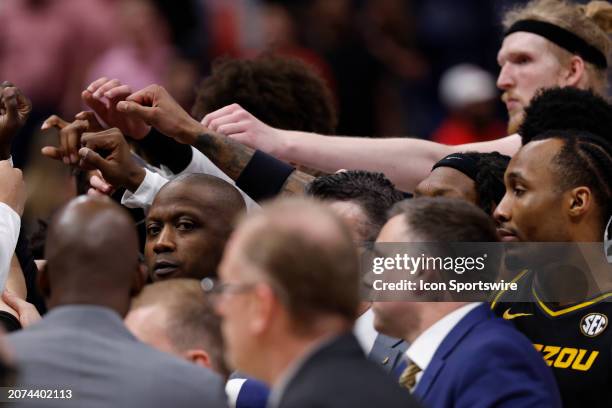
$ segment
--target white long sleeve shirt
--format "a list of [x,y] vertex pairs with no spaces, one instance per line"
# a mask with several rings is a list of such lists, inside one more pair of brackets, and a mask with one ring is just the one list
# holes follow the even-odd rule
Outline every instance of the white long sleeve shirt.
[[[132,208],[143,208],[147,213],[157,193],[170,179],[160,173],[145,168],[146,173],[145,177],[139,187],[134,192],[126,191],[122,198],[121,203],[127,207]],[[226,181],[236,187],[243,197],[248,211],[260,206],[244,192],[236,186],[234,181],[215,165],[200,151],[192,147],[192,159],[188,166],[175,176],[183,174],[194,173],[199,173],[206,174],[218,177]]]
[[10,269],[11,260],[14,254],[19,234],[21,221],[20,216],[10,207],[7,204],[0,202],[0,292],[4,290]]

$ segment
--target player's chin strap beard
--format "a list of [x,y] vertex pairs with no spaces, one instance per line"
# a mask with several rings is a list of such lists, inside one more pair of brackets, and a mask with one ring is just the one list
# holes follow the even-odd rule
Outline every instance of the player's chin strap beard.
[[612,264],[612,216],[610,216],[604,232],[604,254],[606,258],[608,263]]

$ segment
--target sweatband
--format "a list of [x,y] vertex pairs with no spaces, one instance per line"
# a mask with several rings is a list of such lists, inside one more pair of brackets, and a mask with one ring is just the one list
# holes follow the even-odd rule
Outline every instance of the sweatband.
[[238,187],[256,201],[259,201],[274,197],[281,191],[286,181],[295,168],[286,163],[275,158],[261,151],[257,150],[252,157],[236,180],[236,186]]
[[468,156],[461,153],[454,153],[445,157],[439,161],[432,167],[432,171],[439,167],[449,167],[457,170],[461,172],[476,182],[476,176],[478,172],[478,162],[472,158]]
[[511,26],[504,35],[507,36],[517,31],[534,33],[545,38],[573,54],[577,54],[587,61],[602,69],[607,69],[607,60],[605,55],[595,47],[580,37],[569,31],[556,25],[546,22],[535,20],[528,19],[518,21]]

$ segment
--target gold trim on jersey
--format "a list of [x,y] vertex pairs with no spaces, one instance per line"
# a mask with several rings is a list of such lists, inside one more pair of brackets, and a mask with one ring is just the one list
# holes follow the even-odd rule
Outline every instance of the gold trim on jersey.
[[[507,289],[502,289],[504,290],[500,290],[491,303],[490,309],[493,310],[498,302],[500,297],[506,292],[507,292]],[[528,269],[524,269],[524,270],[520,272],[517,276],[510,281],[510,283],[515,283],[523,277],[528,271]]]
[[592,305],[612,296],[612,292],[606,293],[592,299],[569,307],[555,311],[550,309],[543,301],[541,301],[536,292],[534,287],[532,285],[532,293],[541,309],[545,312],[552,317],[556,317]]

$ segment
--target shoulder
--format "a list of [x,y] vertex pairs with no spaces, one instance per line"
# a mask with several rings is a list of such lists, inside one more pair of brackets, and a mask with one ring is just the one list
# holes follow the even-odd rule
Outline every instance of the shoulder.
[[330,359],[318,362],[317,366],[311,366],[301,372],[288,386],[286,396],[289,401],[309,401],[299,406],[365,406],[375,404],[380,404],[386,407],[410,407],[413,402],[412,397],[398,386],[392,377],[363,356],[363,358],[355,358]]

